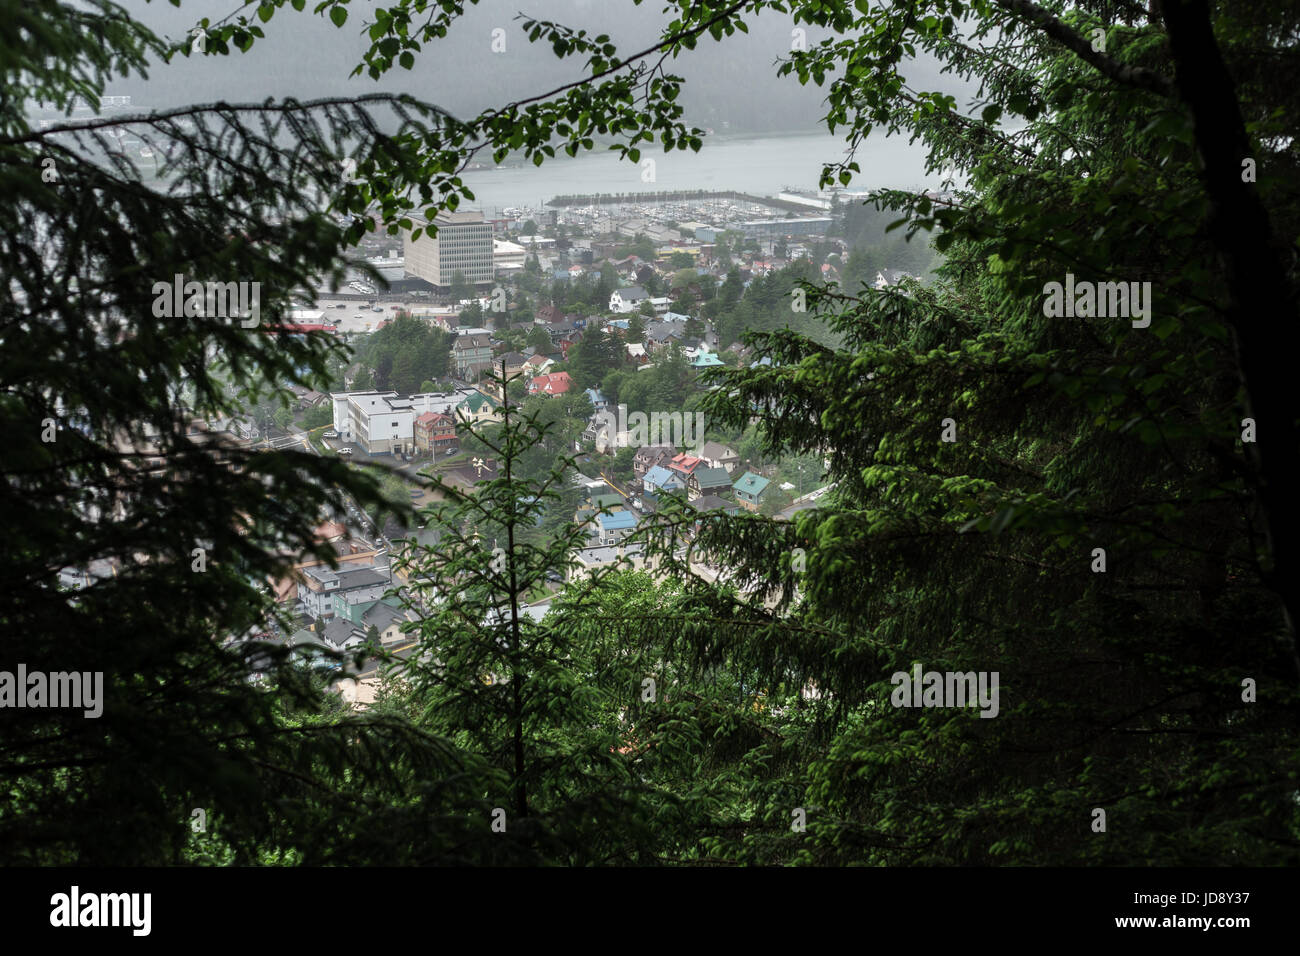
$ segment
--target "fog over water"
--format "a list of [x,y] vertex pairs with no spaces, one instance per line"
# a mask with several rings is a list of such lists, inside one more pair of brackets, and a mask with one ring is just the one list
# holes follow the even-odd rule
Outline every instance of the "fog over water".
[[[531,166],[467,172],[463,178],[476,197],[471,206],[490,212],[508,206],[538,206],[555,195],[694,190],[735,190],[761,195],[773,195],[785,188],[816,189],[822,163],[842,160],[846,143],[824,133],[706,138],[700,153],[644,149],[641,160],[654,159],[655,182],[642,182],[642,165],[619,159],[615,152],[600,152],[548,161],[541,168]],[[872,138],[858,150],[857,161],[862,170],[850,185],[854,188],[938,188],[941,176],[924,177],[924,148],[900,138]]]
[[[612,36],[622,56],[649,47],[672,17],[657,0],[482,0],[451,25],[448,37],[425,44],[410,72],[396,67],[378,81],[367,76],[349,77],[370,42],[363,32],[379,2],[356,0],[342,29],[312,12],[313,2],[299,13],[287,5],[261,26],[265,34],[246,55],[177,57],[171,64],[152,66],[149,79],[119,78],[109,83],[108,94],[129,94],[138,109],[163,108],[218,101],[261,103],[268,97],[305,99],[386,91],[409,93],[462,117],[547,91],[585,75],[581,59],[558,60],[547,43],[529,44],[516,16],[521,13]],[[749,30],[716,42],[705,36],[695,49],[664,65],[687,80],[681,97],[687,123],[716,131],[699,155],[678,151],[667,155],[643,144],[643,157],[655,159],[655,182],[643,182],[641,167],[604,151],[548,161],[543,167],[474,171],[465,178],[483,206],[531,205],[555,194],[713,188],[772,193],[785,186],[815,188],[822,162],[842,158],[844,144],[819,130],[825,90],[776,75],[778,59],[789,55],[794,27],[786,15],[767,11],[748,20]],[[857,158],[863,170],[854,187],[938,185],[938,176],[925,177],[922,151],[904,142],[873,137]],[[183,0],[179,9],[161,1],[125,0],[124,7],[156,32],[179,42],[205,16],[216,22],[235,12],[255,13],[256,5],[241,7],[237,0]],[[958,80],[939,74],[933,61],[917,60],[906,71],[912,85],[962,94]],[[830,35],[803,26],[809,46]]]

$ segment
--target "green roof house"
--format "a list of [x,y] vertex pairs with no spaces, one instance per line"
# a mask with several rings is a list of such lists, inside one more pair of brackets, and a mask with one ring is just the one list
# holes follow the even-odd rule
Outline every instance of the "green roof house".
[[770,480],[752,472],[746,472],[733,485],[737,503],[751,511],[759,510],[763,495],[770,484]]

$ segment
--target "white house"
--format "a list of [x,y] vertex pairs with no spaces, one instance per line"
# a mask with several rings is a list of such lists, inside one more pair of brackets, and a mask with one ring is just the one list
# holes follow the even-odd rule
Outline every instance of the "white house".
[[620,313],[630,313],[638,310],[643,302],[650,301],[650,297],[644,288],[636,285],[622,289],[616,289],[611,295],[609,303],[609,311]]

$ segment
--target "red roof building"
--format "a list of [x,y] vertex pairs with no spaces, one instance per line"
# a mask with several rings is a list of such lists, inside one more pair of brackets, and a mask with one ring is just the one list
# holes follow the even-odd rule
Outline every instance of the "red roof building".
[[528,394],[542,394],[550,396],[566,394],[573,385],[569,372],[559,372],[548,374],[540,375],[530,380],[528,384]]
[[451,416],[442,413],[426,412],[416,418],[414,424],[414,440],[416,447],[426,451],[438,451],[457,444],[455,421]]
[[683,453],[674,456],[665,466],[684,480],[691,476],[699,467],[705,464],[703,459]]

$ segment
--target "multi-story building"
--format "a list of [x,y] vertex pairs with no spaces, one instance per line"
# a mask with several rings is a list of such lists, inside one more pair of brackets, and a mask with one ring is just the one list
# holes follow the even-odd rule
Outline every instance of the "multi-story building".
[[355,442],[363,447],[368,454],[400,454],[414,451],[414,410],[410,399],[401,397],[394,393],[364,393],[349,395],[348,400],[349,432]]
[[458,377],[465,379],[473,379],[483,372],[490,371],[493,365],[493,358],[490,333],[485,331],[466,334],[459,334],[451,349],[451,357]]
[[[368,455],[409,454],[426,447],[420,439],[429,442],[428,447],[444,447],[455,442],[455,421],[499,421],[498,402],[476,389],[465,388],[445,393],[421,393],[407,397],[392,391],[365,391],[332,393],[335,427],[342,441],[361,446]],[[421,435],[415,421],[428,413],[451,420],[431,429],[427,418]]]
[[349,402],[350,398],[370,395],[396,397],[396,391],[360,390],[362,391],[345,391],[329,393],[333,406],[333,428],[344,442],[353,442],[357,439],[352,431],[352,422],[349,410]]
[[595,519],[596,527],[596,539],[600,545],[608,547],[617,545],[637,528],[637,516],[629,511],[624,510],[612,513],[598,514]]
[[308,615],[314,619],[332,619],[337,612],[334,601],[335,595],[345,595],[354,591],[378,587],[384,590],[391,585],[388,566],[376,564],[377,558],[373,557],[362,561],[341,563],[337,571],[322,564],[301,569],[301,576],[298,586],[298,598],[303,604]]
[[[494,280],[492,225],[484,221],[482,211],[445,212],[432,220],[438,234],[432,236],[424,231],[418,240],[412,240],[409,232],[404,235],[404,265],[406,272],[425,280],[440,291],[448,291],[455,273],[460,272],[468,282],[476,286],[489,286]],[[419,216],[410,216],[415,228],[428,229],[429,221]]]
[[414,439],[416,447],[421,450],[438,452],[457,445],[456,422],[450,415],[433,412],[424,412],[417,417],[414,424],[415,430]]

